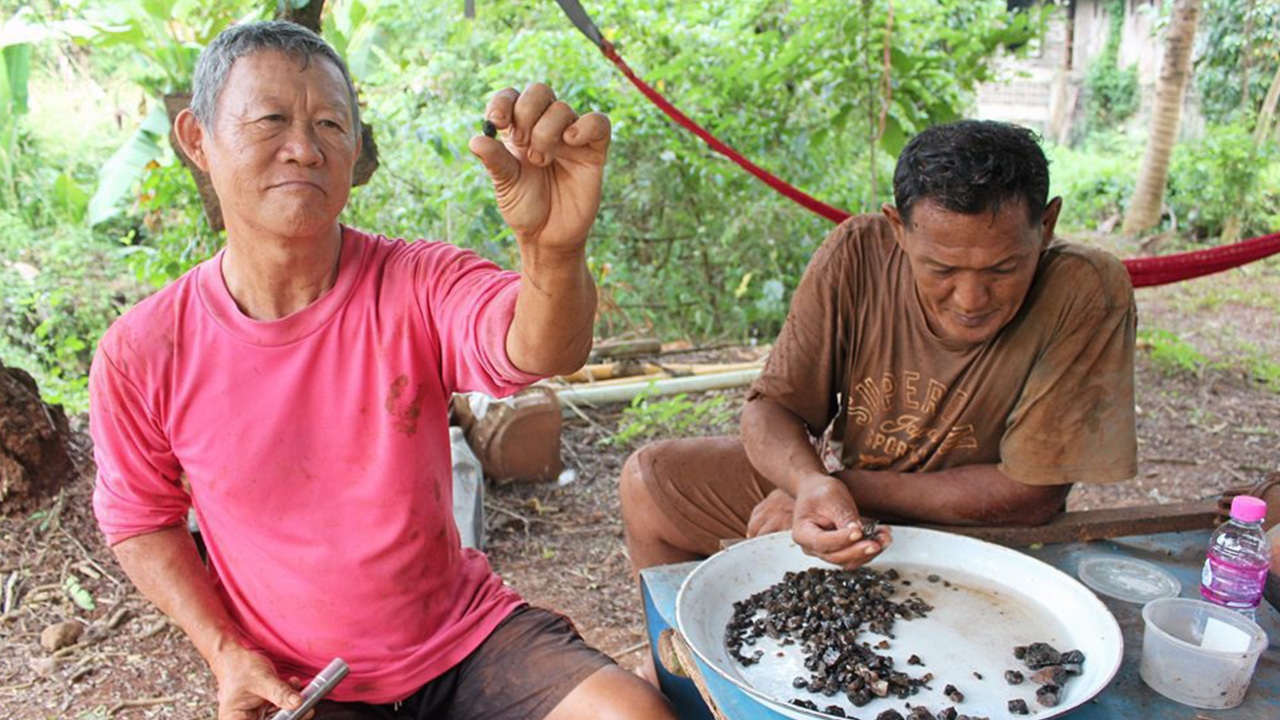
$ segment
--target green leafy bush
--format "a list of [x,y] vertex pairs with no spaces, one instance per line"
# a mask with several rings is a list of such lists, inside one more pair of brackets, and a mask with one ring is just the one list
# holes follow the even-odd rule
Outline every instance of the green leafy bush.
[[151,163],[141,184],[134,210],[140,221],[137,225],[122,232],[120,238],[124,246],[121,252],[141,283],[159,288],[209,257],[221,247],[223,236],[210,230],[192,175],[170,152],[169,164]]
[[[779,195],[675,125],[638,93],[570,24],[555,5],[495,2],[474,21],[463,20],[454,7],[386,0],[360,21],[381,26],[376,34],[348,28],[343,37],[374,37],[360,84],[385,162],[370,184],[355,193],[348,220],[389,234],[441,238],[474,248],[500,262],[514,262],[514,247],[494,207],[486,175],[465,149],[490,95],[499,88],[546,80],[572,107],[607,112],[615,128],[603,202],[589,250],[601,291],[601,334],[640,330],[664,335],[772,337],[785,315],[787,301],[811,254],[832,226]],[[997,48],[1025,40],[1040,30],[1039,16],[1009,15],[1001,1],[903,0],[894,4],[888,96],[880,136],[886,7],[864,2],[859,12],[821,0],[686,3],[625,0],[594,7],[595,19],[638,73],[697,121],[748,157],[814,196],[853,211],[875,210],[889,197],[893,157],[907,137],[928,125],[960,116],[976,83],[988,78]]]
[[1200,100],[1200,110],[1211,123],[1248,122],[1266,94],[1280,58],[1280,3],[1236,0],[1206,0],[1196,36],[1197,49],[1193,77]]
[[[615,131],[601,211],[589,245],[589,262],[601,289],[600,335],[638,330],[668,336],[772,338],[785,316],[790,293],[831,224],[785,199],[669,121],[574,29],[555,4],[496,0],[482,5],[476,20],[464,19],[459,5],[401,0],[331,0],[322,29],[351,62],[362,97],[363,116],[374,128],[382,164],[369,185],[355,189],[343,221],[392,235],[450,240],[512,267],[517,251],[496,209],[488,177],[466,148],[489,98],[500,88],[545,80],[574,108],[608,112]],[[1023,42],[1042,29],[1040,13],[1009,13],[1003,0],[895,0],[886,70],[887,5],[864,0],[853,13],[845,4],[817,0],[684,3],[673,0],[623,0],[592,6],[597,21],[638,73],[695,119],[751,159],[826,202],[855,211],[874,210],[889,197],[893,158],[907,137],[930,124],[960,116],[976,84],[989,78],[996,50]],[[153,109],[156,94],[185,86],[197,50],[233,19],[260,17],[271,8],[254,0],[83,0],[70,4],[38,0],[42,19],[75,13],[97,34],[71,48],[70,40],[30,59],[32,75],[52,75],[62,52],[98,80],[131,78],[137,85],[117,90],[122,97],[145,96],[144,109],[117,115],[118,130],[104,116],[81,137],[52,138],[14,121],[3,140],[0,175],[9,191],[0,270],[0,349],[76,408],[93,346],[110,321],[140,293],[132,276],[158,287],[216,251],[222,239],[208,230],[193,183],[168,150],[157,116],[138,135],[131,126]],[[98,168],[123,141],[129,158],[91,206]],[[15,262],[38,272],[19,274]]]
[[1137,110],[1140,98],[1136,66],[1121,68],[1119,64],[1119,52],[1127,3],[1123,0],[1109,0],[1105,7],[1109,20],[1108,34],[1103,52],[1090,64],[1086,75],[1087,105],[1091,129],[1104,130],[1114,129],[1117,124],[1129,118]]
[[1100,58],[1089,66],[1086,76],[1086,86],[1088,94],[1088,106],[1092,123],[1091,127],[1108,128],[1131,117],[1137,111],[1140,98],[1137,71],[1136,67],[1119,68],[1112,57],[1109,63],[1106,58]]
[[1179,143],[1175,148],[1171,162],[1167,200],[1182,228],[1199,238],[1218,237],[1226,218],[1232,215],[1240,216],[1245,236],[1274,232],[1278,229],[1274,224],[1280,185],[1275,183],[1276,171],[1272,166],[1280,163],[1280,152],[1271,144],[1255,147],[1251,133],[1241,125],[1209,126],[1204,137],[1192,142]]
[[1101,223],[1112,222],[1122,214],[1134,190],[1136,169],[1143,150],[1140,145],[1119,134],[1103,134],[1090,138],[1090,142],[1078,148],[1050,145],[1045,148],[1050,161],[1051,195],[1063,196],[1064,202],[1059,224],[1063,230],[1096,229]]

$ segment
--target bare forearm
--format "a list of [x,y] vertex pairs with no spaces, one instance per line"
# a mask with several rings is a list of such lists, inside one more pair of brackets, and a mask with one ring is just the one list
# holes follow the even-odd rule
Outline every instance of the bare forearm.
[[586,265],[584,253],[553,254],[532,249],[522,250],[522,280],[513,321],[507,337],[508,358],[521,370],[538,375],[568,374],[578,369],[585,361],[591,349],[597,298],[595,284]]
[[[1036,525],[1049,521],[1060,509],[1071,486],[1039,486],[1025,485],[1007,477],[992,463],[931,472],[896,472],[853,469],[835,473],[847,486],[860,511],[884,519],[918,521],[958,525],[1011,524]],[[784,407],[766,398],[757,398],[744,407],[741,428],[745,448],[753,466],[773,484],[795,497],[806,478],[828,476],[803,421]]]
[[128,577],[143,594],[182,629],[210,665],[221,652],[238,644],[240,632],[215,591],[213,583],[200,559],[190,533],[183,527],[176,527],[133,537],[116,544],[113,551]]
[[795,497],[799,484],[806,475],[826,474],[823,464],[810,439],[809,432],[803,421],[789,410],[766,398],[758,398],[746,404],[743,411],[740,428],[745,450],[753,467],[772,483]]
[[954,525],[1038,525],[1048,521],[1060,510],[1069,490],[1070,485],[1048,486],[1025,485],[1007,477],[993,464],[963,466],[942,471],[902,473],[886,471],[848,470],[835,474],[847,485],[863,511],[887,519],[904,519]]
[[296,709],[302,700],[295,688],[281,680],[269,660],[243,643],[243,636],[216,592],[212,581],[200,560],[193,541],[184,527],[175,527],[131,538],[115,545],[113,550],[126,573],[143,594],[182,629],[205,659],[218,684],[219,718],[243,720],[260,717],[267,706]]

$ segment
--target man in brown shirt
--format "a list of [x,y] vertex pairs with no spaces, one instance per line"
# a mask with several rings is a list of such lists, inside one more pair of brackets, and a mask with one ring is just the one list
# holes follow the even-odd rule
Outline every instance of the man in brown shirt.
[[806,552],[848,568],[866,563],[892,541],[886,528],[864,539],[859,517],[947,524],[1041,524],[1062,510],[1071,483],[1123,481],[1136,473],[1133,367],[1136,315],[1129,275],[1117,258],[1096,249],[1053,240],[1062,198],[1048,199],[1049,177],[1046,159],[1033,132],[1003,123],[964,121],[927,129],[906,145],[894,176],[895,205],[884,205],[881,214],[852,217],[834,230],[812,258],[766,366],[749,392],[739,437],[672,440],[643,447],[629,458],[621,478],[622,507],[634,568],[697,558],[717,551],[720,539],[788,529]]

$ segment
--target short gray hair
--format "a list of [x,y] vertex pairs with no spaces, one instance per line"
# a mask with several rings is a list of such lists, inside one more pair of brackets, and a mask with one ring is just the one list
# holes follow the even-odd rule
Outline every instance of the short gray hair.
[[356,91],[346,64],[336,51],[316,33],[300,25],[285,21],[259,21],[234,25],[221,32],[200,54],[195,67],[191,108],[197,119],[205,127],[211,129],[217,102],[233,65],[240,57],[263,51],[277,51],[298,59],[305,64],[317,55],[328,60],[339,69],[346,83],[350,101],[354,134],[359,135],[361,126]]

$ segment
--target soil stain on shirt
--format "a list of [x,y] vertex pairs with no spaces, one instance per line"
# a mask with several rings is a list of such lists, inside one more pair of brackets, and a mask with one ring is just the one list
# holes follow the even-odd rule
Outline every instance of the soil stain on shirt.
[[398,431],[410,436],[415,435],[422,408],[422,404],[425,394],[425,389],[422,383],[417,384],[409,395],[410,381],[407,375],[402,374],[392,382],[385,404],[386,411],[393,417],[393,427]]

